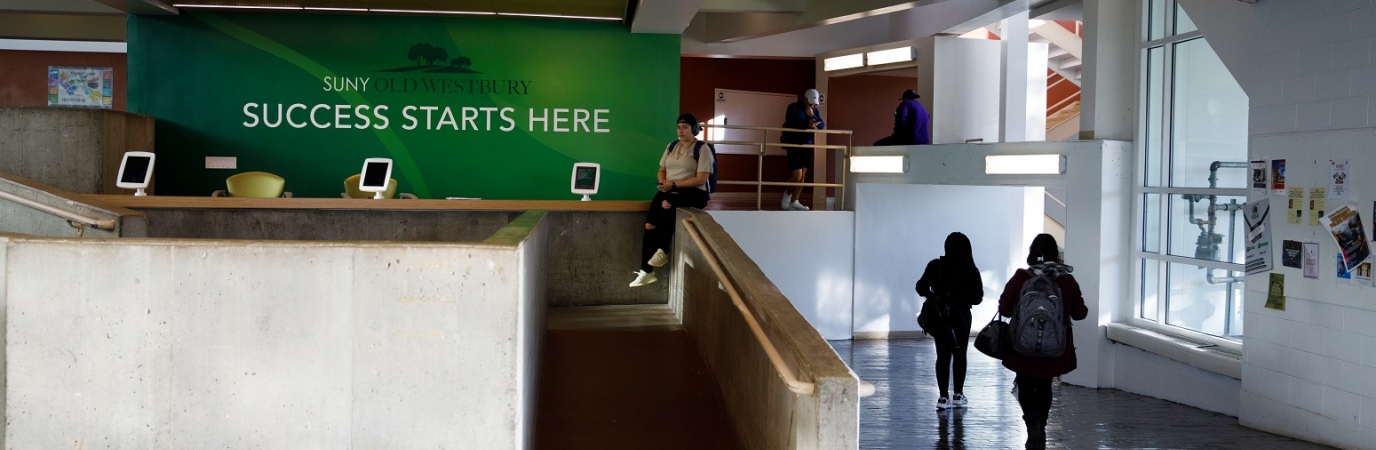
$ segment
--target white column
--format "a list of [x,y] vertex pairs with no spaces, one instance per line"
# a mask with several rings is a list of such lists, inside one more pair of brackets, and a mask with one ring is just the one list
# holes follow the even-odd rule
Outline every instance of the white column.
[[1138,14],[1139,2],[1116,0],[1084,0],[1084,55],[1082,79],[1081,139],[1119,140],[1133,141],[1136,121],[1135,102],[1137,94],[1136,69],[1139,58]]
[[1028,57],[1029,11],[1023,11],[1003,21],[1001,29],[1003,70],[1001,71],[1000,142],[1019,142],[1027,140],[1028,128],[1027,112],[1028,108]]

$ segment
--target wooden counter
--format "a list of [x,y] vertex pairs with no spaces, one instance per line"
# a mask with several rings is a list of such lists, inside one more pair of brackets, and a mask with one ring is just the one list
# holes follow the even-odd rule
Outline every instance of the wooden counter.
[[592,201],[586,202],[575,200],[560,201],[554,200],[429,200],[387,199],[383,200],[332,198],[252,198],[155,196],[137,197],[130,195],[82,195],[88,202],[137,210],[154,209],[286,209],[412,211],[519,211],[535,210],[556,211],[595,211],[612,212],[645,211],[649,206],[649,201]]

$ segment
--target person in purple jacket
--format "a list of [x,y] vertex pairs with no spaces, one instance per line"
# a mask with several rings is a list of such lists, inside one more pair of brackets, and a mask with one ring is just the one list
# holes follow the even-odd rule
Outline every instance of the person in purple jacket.
[[894,112],[895,120],[893,134],[878,141],[874,145],[878,146],[895,145],[924,145],[931,144],[930,131],[930,116],[921,103],[917,99],[921,97],[913,90],[909,89],[904,92],[900,103]]

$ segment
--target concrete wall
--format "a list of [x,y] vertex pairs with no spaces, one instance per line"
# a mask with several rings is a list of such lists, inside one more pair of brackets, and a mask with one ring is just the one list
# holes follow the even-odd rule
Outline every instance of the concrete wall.
[[[6,448],[271,448],[292,449],[381,448],[528,448],[541,337],[530,335],[543,327],[539,242],[548,225],[538,221],[529,233],[534,246],[479,244],[408,244],[5,238],[3,279],[7,316],[6,387]],[[56,277],[54,273],[81,273],[81,277]]]
[[154,151],[153,136],[153,118],[118,111],[64,108],[0,106],[0,171],[20,176],[76,193],[89,194],[103,193],[110,194],[130,193],[130,190],[115,188],[115,180],[123,153],[129,151]]
[[857,185],[855,240],[854,330],[857,335],[915,334],[921,331],[914,318],[922,302],[913,289],[929,261],[943,255],[945,237],[952,232],[960,231],[971,239],[976,265],[980,268],[985,301],[973,309],[972,331],[982,328],[997,310],[998,297],[1015,269],[1025,266],[1026,253],[1032,239],[1041,230],[1044,219],[1042,189],[1032,187],[961,186],[868,183]]
[[854,255],[854,213],[846,211],[787,212],[777,211],[712,211],[711,215],[730,235],[807,320],[826,339],[851,339],[852,325]]
[[[858,447],[859,410],[858,381],[835,352],[806,321],[719,224],[704,213],[680,210],[679,218],[693,218],[702,232],[703,241],[715,255],[706,255],[680,224],[675,236],[675,255],[669,283],[675,287],[670,303],[676,310],[722,390],[723,399],[746,449],[841,449]],[[765,352],[726,292],[718,287],[721,280],[712,269],[707,258],[715,258],[727,278],[778,350],[786,364],[804,381],[815,383],[817,392],[810,395],[791,392],[777,374]]]
[[[149,237],[263,240],[373,240],[442,242],[481,241],[521,213],[512,211],[427,211],[210,209],[189,209],[146,209],[150,222]],[[628,285],[639,266],[640,250],[644,219],[644,212],[581,212],[565,211],[546,214],[549,222],[547,281],[549,306],[576,306],[666,303],[668,288],[666,282],[631,290]]]
[[[9,198],[0,197],[0,232],[16,233],[37,236],[68,237],[141,237],[146,235],[147,218],[141,213],[123,208],[89,202],[70,192],[16,176],[0,173],[0,192],[27,200],[34,204]],[[81,217],[99,221],[112,221],[113,229],[102,229],[81,221],[75,228],[65,217],[39,209],[40,205],[74,214]]]

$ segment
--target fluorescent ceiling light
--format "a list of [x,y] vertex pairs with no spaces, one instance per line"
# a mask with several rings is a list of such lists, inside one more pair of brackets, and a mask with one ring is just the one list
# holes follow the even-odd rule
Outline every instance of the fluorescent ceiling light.
[[892,156],[852,156],[850,159],[850,172],[855,173],[907,173],[909,166],[907,155],[894,155]]
[[1032,28],[1036,28],[1042,26],[1046,24],[1046,21],[1038,19],[1032,19],[1030,20],[1029,21],[1029,27]]
[[594,20],[619,21],[623,19],[619,17],[597,16],[583,16],[571,15],[549,14],[523,13],[516,13],[498,12],[497,15],[502,16],[530,17],[543,18],[573,19]]
[[495,15],[495,12],[470,11],[450,10],[420,10],[398,9],[392,9],[372,8],[368,10],[372,12],[411,14],[443,14],[466,15]]
[[870,52],[866,53],[867,65],[873,66],[901,62],[908,62],[914,60],[913,49],[911,46],[897,48]]
[[302,7],[306,10],[327,11],[337,11],[360,12],[366,12],[369,10],[365,8],[355,8],[333,7]]
[[834,57],[824,59],[824,71],[833,71],[860,67],[864,66],[864,55],[860,53]]
[[986,163],[985,174],[1063,174],[1065,170],[1065,156],[1057,154],[1041,154],[1037,155],[989,155],[985,157]]
[[231,5],[215,5],[193,4],[173,4],[174,7],[179,8],[209,8],[232,9],[255,9],[278,10],[300,10],[303,8],[299,6],[253,6]]

